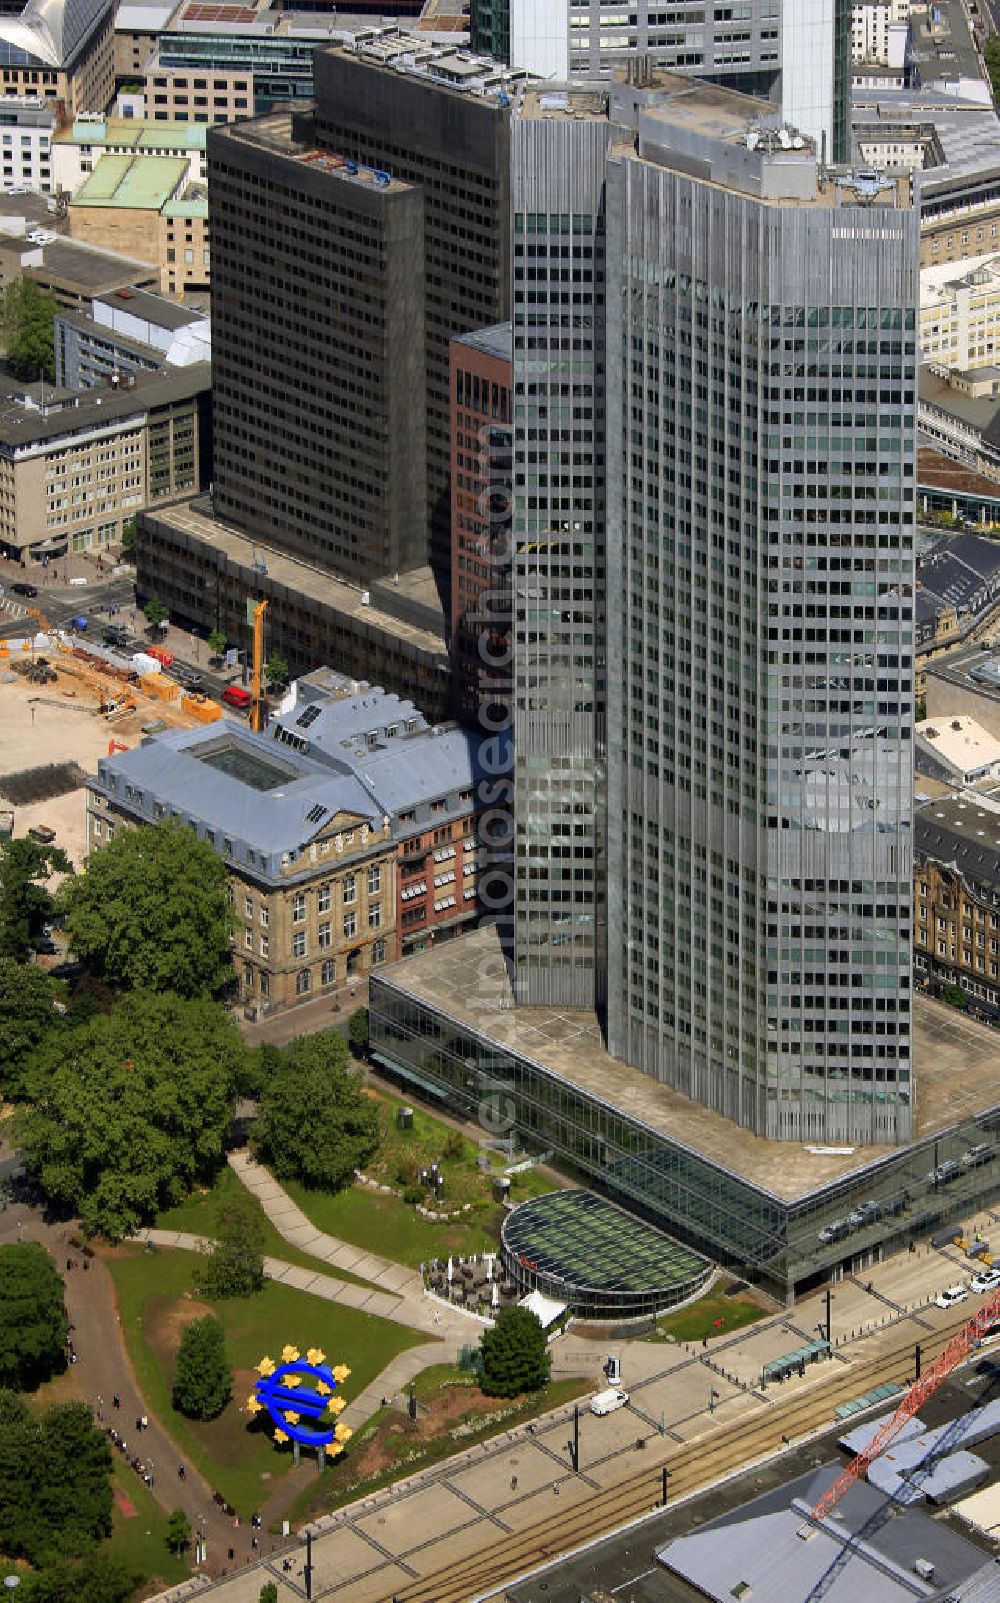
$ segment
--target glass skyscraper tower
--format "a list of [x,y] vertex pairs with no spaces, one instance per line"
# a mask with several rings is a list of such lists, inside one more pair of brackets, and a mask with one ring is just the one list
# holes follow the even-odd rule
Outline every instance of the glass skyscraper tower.
[[522,1001],[596,1004],[605,1014],[611,1052],[764,1136],[816,1141],[893,1142],[909,1137],[913,1093],[910,1046],[912,620],[918,219],[908,177],[868,180],[821,168],[814,147],[783,126],[768,104],[662,72],[646,82],[639,66],[609,90],[525,91],[514,127],[514,309],[517,779],[517,982]]

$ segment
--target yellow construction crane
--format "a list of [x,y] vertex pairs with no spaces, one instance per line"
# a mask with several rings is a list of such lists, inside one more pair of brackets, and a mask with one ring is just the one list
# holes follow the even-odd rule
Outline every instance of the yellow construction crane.
[[253,664],[251,686],[252,700],[250,718],[250,728],[258,732],[263,728],[265,704],[263,690],[264,616],[268,606],[268,600],[261,600],[255,604],[248,601],[248,615],[252,611],[253,639]]

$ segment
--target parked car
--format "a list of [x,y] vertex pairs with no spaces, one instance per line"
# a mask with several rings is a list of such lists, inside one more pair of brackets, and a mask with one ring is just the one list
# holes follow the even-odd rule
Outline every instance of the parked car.
[[926,1176],[929,1184],[936,1185],[950,1183],[959,1177],[961,1172],[959,1163],[955,1160],[949,1159],[939,1165]]
[[20,595],[31,598],[37,597],[38,593],[37,587],[25,581],[16,581],[10,585],[11,592]]
[[222,702],[240,711],[249,711],[252,704],[252,696],[248,690],[239,686],[229,686],[222,693]]
[[622,1387],[606,1388],[591,1399],[590,1408],[593,1415],[602,1416],[627,1406],[629,1399],[629,1395]]
[[986,1267],[974,1275],[970,1283],[970,1289],[974,1294],[981,1295],[1000,1289],[1000,1270],[992,1267]]
[[935,1299],[935,1306],[944,1309],[949,1309],[967,1299],[969,1295],[969,1288],[961,1285],[953,1285],[940,1292]]
[[127,631],[123,625],[108,625],[104,627],[102,638],[105,645],[123,647],[127,644]]
[[962,1155],[960,1161],[962,1168],[971,1168],[993,1160],[995,1148],[989,1142],[984,1142],[973,1145]]

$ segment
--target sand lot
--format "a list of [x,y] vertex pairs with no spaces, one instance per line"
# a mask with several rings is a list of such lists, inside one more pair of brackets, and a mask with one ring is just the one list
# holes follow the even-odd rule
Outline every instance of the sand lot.
[[[193,721],[176,705],[168,705],[132,690],[137,704],[135,711],[110,721],[99,712],[98,678],[72,658],[47,649],[45,654],[59,674],[58,683],[40,686],[19,678],[0,683],[0,807],[14,806],[14,835],[23,837],[31,827],[42,824],[56,830],[57,842],[68,854],[76,869],[82,867],[85,849],[85,791],[82,787],[34,804],[14,805],[3,794],[3,777],[50,764],[74,762],[88,774],[96,772],[99,757],[107,755],[111,739],[131,747],[141,742],[141,726],[159,718],[174,726],[190,726]],[[0,674],[9,678],[9,661],[0,661]]]

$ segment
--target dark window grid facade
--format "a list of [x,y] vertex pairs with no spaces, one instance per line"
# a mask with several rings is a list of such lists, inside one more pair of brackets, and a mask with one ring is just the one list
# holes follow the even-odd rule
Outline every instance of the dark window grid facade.
[[393,295],[392,283],[420,269],[419,221],[395,231],[386,208],[373,213],[353,208],[347,179],[297,188],[301,164],[233,142],[230,161],[213,150],[210,177],[214,221],[213,290],[220,313],[214,360],[216,419],[216,503],[221,515],[357,582],[400,571],[424,559],[423,459],[416,442],[417,415],[406,381],[413,369],[405,351],[420,310],[409,297]]
[[509,113],[488,102],[415,83],[401,92],[399,75],[344,57],[336,50],[316,53],[317,136],[324,147],[384,169],[421,189],[424,200],[425,248],[425,363],[427,442],[426,458],[429,559],[438,574],[448,576],[451,558],[450,340],[454,334],[495,324],[509,316]]

